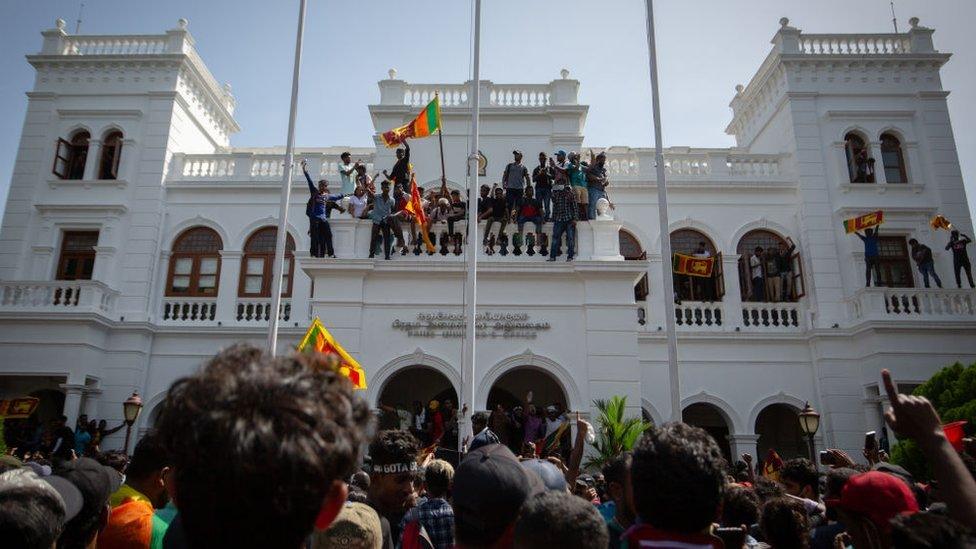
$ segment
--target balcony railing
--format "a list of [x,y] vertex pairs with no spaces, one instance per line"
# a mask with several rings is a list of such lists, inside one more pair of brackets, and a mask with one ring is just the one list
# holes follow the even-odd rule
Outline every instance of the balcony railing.
[[[681,334],[701,332],[718,333],[749,333],[753,332],[770,333],[801,333],[805,328],[802,303],[792,302],[770,303],[756,302],[746,302],[739,304],[719,301],[713,302],[684,301],[673,306],[677,331]],[[645,302],[638,305],[637,320],[640,332],[653,332],[663,330],[663,318],[652,319],[652,311],[654,304]]]
[[[236,310],[236,320],[241,323],[246,324],[265,324],[270,320],[272,307],[270,298],[238,298]],[[279,319],[282,321],[290,321],[292,313],[291,299],[283,299],[280,304],[279,311]]]
[[167,324],[205,324],[218,322],[217,313],[217,298],[190,298],[168,297],[163,300],[162,307],[161,322]]
[[0,283],[0,310],[7,311],[51,312],[90,312],[110,316],[114,311],[118,292],[97,281],[7,281]]
[[[779,155],[742,153],[731,150],[699,150],[675,147],[664,151],[665,172],[669,180],[698,180],[721,181],[763,180],[780,180],[784,179],[783,157]],[[656,180],[654,151],[650,149],[632,149],[624,147],[614,147],[606,150],[608,171],[612,181],[652,181]]]
[[[172,156],[168,177],[168,181],[190,181],[265,182],[279,182],[284,172],[284,155],[271,153],[236,152],[232,153],[194,154],[177,153]],[[298,152],[292,174],[294,184],[305,186],[299,159],[307,159],[309,172],[314,177],[338,178],[340,161],[339,153]],[[353,161],[363,161],[370,176],[374,174],[373,151],[358,150],[352,153]]]
[[848,302],[850,313],[855,320],[909,320],[976,321],[976,292],[970,289],[884,288],[866,288],[858,291]]
[[747,302],[742,304],[742,312],[743,328],[752,331],[767,331],[771,330],[792,331],[798,329],[801,324],[801,313],[797,303],[787,302],[768,303],[756,302]]

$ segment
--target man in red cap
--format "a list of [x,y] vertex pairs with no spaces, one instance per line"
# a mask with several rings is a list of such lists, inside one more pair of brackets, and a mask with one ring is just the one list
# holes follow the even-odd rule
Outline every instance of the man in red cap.
[[837,510],[841,522],[846,526],[847,532],[853,539],[855,547],[890,547],[891,519],[902,514],[912,514],[919,511],[917,502],[911,490],[905,482],[892,475],[878,471],[872,471],[853,476],[847,481],[841,491],[840,496],[826,501],[828,506]]

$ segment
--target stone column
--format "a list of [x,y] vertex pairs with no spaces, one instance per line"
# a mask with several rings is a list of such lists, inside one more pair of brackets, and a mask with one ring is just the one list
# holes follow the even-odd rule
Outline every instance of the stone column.
[[67,417],[67,425],[73,429],[81,412],[81,405],[82,397],[85,386],[80,384],[76,384],[64,383],[59,386],[65,391],[65,399],[62,413]]
[[94,387],[89,387],[83,390],[84,399],[81,408],[83,413],[87,415],[89,419],[99,419],[99,403],[102,392],[102,390]]
[[736,254],[723,254],[722,258],[725,289],[725,296],[723,297],[724,321],[725,325],[732,329],[737,329],[741,327],[743,323],[742,318],[742,303],[740,282],[739,263],[740,255]]
[[883,160],[881,154],[880,141],[870,141],[867,146],[869,147],[869,159],[874,159],[874,175],[876,184],[887,184],[887,180],[885,174]]
[[86,160],[83,179],[87,181],[98,179],[98,171],[100,162],[101,146],[102,144],[100,140],[94,139],[90,139]]
[[757,456],[757,443],[760,436],[755,434],[734,434],[729,436],[729,440],[731,448],[732,456],[733,461],[738,460],[743,453],[750,453],[753,457],[753,467],[758,458],[763,456]]
[[236,322],[237,312],[237,300],[241,268],[242,251],[220,250],[220,274],[217,301],[217,320],[226,323]]

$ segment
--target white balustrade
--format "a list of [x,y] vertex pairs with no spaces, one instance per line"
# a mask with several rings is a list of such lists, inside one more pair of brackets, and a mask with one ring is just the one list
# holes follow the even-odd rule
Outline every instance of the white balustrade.
[[746,155],[736,154],[729,156],[727,160],[731,172],[733,176],[756,178],[781,176],[780,157],[776,155]]
[[797,303],[787,302],[768,303],[764,302],[743,302],[742,309],[743,328],[752,331],[768,331],[772,330],[795,331],[801,328],[801,312]]
[[168,44],[168,37],[164,35],[115,35],[113,36],[67,36],[63,38],[61,55],[133,55],[166,53]]
[[894,319],[915,320],[930,319],[976,321],[976,292],[970,289],[886,288],[866,288],[861,290],[849,301],[850,309],[853,318],[861,320],[890,320]]
[[[263,323],[267,323],[270,319],[272,307],[270,298],[238,298],[236,308],[236,320],[241,323],[250,324]],[[291,318],[292,307],[290,299],[283,299],[280,304],[279,311],[279,320],[288,322]]]
[[909,36],[904,34],[801,34],[799,38],[800,52],[804,54],[821,55],[882,55],[911,53],[911,40]]
[[0,310],[19,310],[40,312],[73,311],[85,310],[108,315],[113,313],[118,292],[97,281],[49,281],[27,282],[8,281],[0,283]]
[[216,315],[217,311],[217,298],[189,298],[167,297],[163,301],[161,318],[163,322],[181,324],[195,324],[212,323],[218,320]]
[[665,170],[668,175],[687,176],[700,176],[707,175],[711,173],[707,155],[701,154],[671,154],[667,153],[664,155],[665,163]]
[[234,157],[227,155],[185,155],[182,173],[182,179],[197,179],[221,177],[228,177],[234,173],[235,165],[236,161]]
[[721,302],[701,302],[685,301],[674,305],[674,311],[677,328],[684,331],[704,330],[709,331],[721,331],[725,322],[723,306]]
[[489,105],[496,106],[520,108],[542,107],[550,104],[550,85],[507,85],[493,84],[490,89],[488,99]]
[[408,84],[404,93],[404,104],[413,107],[422,107],[426,105],[434,98],[435,94],[439,95],[441,107],[454,107],[467,106],[470,89],[469,85],[459,84]]

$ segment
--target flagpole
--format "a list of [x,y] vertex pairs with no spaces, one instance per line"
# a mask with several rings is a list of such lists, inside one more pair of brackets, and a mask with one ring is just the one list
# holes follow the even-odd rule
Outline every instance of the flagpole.
[[[439,96],[435,91],[435,98],[438,102],[438,136],[440,157],[442,172],[442,184],[446,184],[446,173],[444,156],[442,135],[443,119],[440,113],[440,107]],[[451,235],[452,239],[453,235]]]
[[273,274],[271,296],[271,311],[269,317],[269,326],[267,344],[267,352],[273,357],[276,352],[283,277],[283,267],[286,243],[288,206],[290,199],[294,158],[294,145],[300,70],[303,40],[304,26],[307,0],[300,0],[300,7],[295,49],[288,132],[285,157],[283,168],[284,172],[279,209],[279,219],[273,267]]
[[[479,182],[478,161],[479,137],[480,81],[480,38],[481,0],[475,0],[473,71],[472,90],[469,96],[472,102],[472,122],[471,151],[468,158],[468,170],[470,182],[468,200],[467,243],[467,275],[465,293],[465,319],[466,333],[461,376],[462,393],[459,402],[459,414],[465,403],[468,408],[468,417],[474,413],[475,393],[476,351],[475,347],[476,333],[477,256],[479,247],[478,234],[478,215],[477,203]],[[458,448],[461,452],[465,435],[470,434],[470,423],[467,418],[459,417],[459,427]]]
[[674,309],[674,293],[671,250],[664,160],[663,153],[656,50],[653,14],[653,0],[646,0],[646,20],[653,119],[655,143],[656,174],[661,243],[661,251],[664,310],[666,331],[670,385],[671,421],[681,421],[680,386],[677,356],[677,345]]

